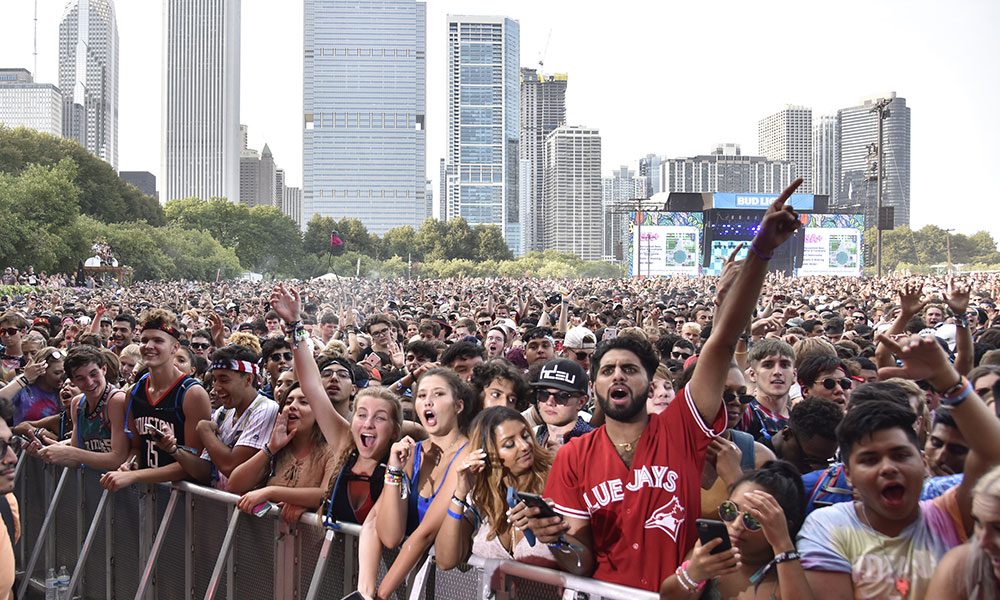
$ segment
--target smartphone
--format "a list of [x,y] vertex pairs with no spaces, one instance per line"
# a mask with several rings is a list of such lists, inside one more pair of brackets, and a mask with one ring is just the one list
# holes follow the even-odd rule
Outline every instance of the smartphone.
[[156,427],[151,424],[147,423],[144,427],[145,432],[156,440],[160,440],[164,438],[165,434],[160,430]]
[[252,512],[253,516],[261,517],[265,516],[272,508],[276,508],[278,505],[268,501],[264,501],[253,507]]
[[540,518],[559,517],[560,515],[539,495],[518,491],[516,495],[519,501],[524,502],[527,507],[538,507],[540,511],[536,518]]
[[696,519],[696,525],[700,541],[704,545],[716,538],[721,538],[723,542],[712,550],[710,554],[717,554],[731,549],[731,541],[729,537],[727,528],[723,522],[717,520],[701,519]]

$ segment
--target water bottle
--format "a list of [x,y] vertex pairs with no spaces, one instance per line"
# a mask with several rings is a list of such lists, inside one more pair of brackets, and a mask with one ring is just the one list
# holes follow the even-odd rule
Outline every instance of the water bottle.
[[55,569],[50,567],[47,571],[47,575],[45,581],[45,600],[58,600],[57,595],[57,581]]
[[59,571],[57,581],[57,596],[58,600],[70,600],[69,588],[70,580],[70,576],[66,567],[64,564]]

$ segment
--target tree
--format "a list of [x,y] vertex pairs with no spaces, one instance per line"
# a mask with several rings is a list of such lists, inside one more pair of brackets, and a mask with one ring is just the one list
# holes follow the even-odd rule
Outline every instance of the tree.
[[74,183],[77,167],[71,159],[64,159],[51,166],[31,165],[16,174],[0,173],[0,222],[3,226],[0,245],[0,259],[7,265],[24,268],[30,265],[40,271],[67,270],[75,265],[69,241],[72,237],[70,232],[79,214],[79,191]]
[[494,225],[486,225],[480,224],[474,228],[478,241],[478,260],[483,261],[489,260],[498,261],[511,260],[513,255],[503,238],[502,232],[498,226]]
[[398,256],[403,259],[412,258],[412,260],[418,261],[423,259],[423,255],[417,243],[417,231],[411,226],[407,225],[389,229],[381,238],[383,256],[388,257]]
[[163,225],[164,215],[157,200],[146,196],[120,179],[112,166],[96,157],[76,142],[45,134],[25,128],[12,129],[0,126],[0,172],[19,174],[32,165],[51,167],[68,158],[77,166],[73,181],[78,189],[79,210],[84,214],[93,216],[104,222],[121,222],[142,219],[154,225]]
[[337,228],[336,222],[331,218],[314,214],[307,224],[307,228],[303,237],[303,249],[306,254],[325,255],[330,252],[330,238],[331,232]]
[[445,240],[448,234],[448,225],[442,221],[428,217],[422,224],[416,235],[416,245],[423,260],[427,261],[438,260],[442,260],[448,258]]

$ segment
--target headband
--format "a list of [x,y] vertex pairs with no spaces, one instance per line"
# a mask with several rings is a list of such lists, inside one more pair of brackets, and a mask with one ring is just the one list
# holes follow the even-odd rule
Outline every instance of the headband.
[[161,323],[155,324],[154,323],[150,323],[143,326],[142,331],[151,330],[156,330],[161,331],[170,335],[176,339],[180,340],[180,335],[177,329],[173,327]]
[[255,363],[249,361],[239,360],[216,360],[211,365],[211,370],[219,369],[251,374],[255,376],[255,377],[259,375],[259,366]]

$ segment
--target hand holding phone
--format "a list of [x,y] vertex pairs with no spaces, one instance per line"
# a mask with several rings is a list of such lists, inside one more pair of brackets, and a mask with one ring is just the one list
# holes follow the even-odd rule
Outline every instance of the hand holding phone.
[[163,432],[153,425],[148,423],[144,425],[144,430],[146,434],[158,441],[162,440],[166,436]]
[[696,519],[696,526],[701,544],[705,545],[709,542],[717,538],[721,539],[722,543],[715,547],[710,553],[714,555],[728,550],[732,547],[727,528],[723,522],[715,520],[705,519]]

